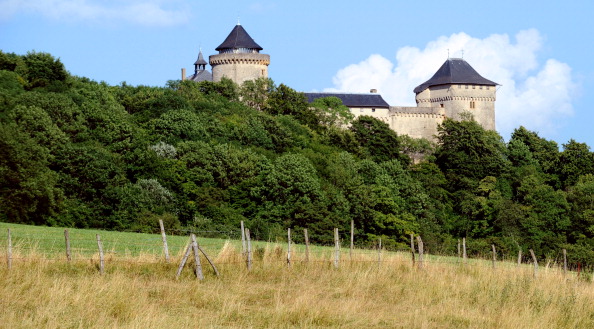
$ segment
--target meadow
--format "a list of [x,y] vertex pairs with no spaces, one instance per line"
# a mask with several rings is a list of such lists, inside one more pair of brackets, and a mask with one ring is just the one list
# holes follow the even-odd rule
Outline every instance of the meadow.
[[[95,231],[71,230],[72,241],[88,241],[89,245],[73,251],[73,260],[67,263],[63,251],[63,229],[8,224],[0,223],[0,328],[183,328],[187,327],[210,328],[529,328],[594,328],[594,285],[588,276],[579,277],[573,271],[565,275],[556,267],[541,267],[535,278],[531,265],[516,266],[513,262],[497,262],[495,268],[486,260],[469,260],[468,264],[451,257],[428,256],[422,269],[412,265],[410,253],[366,250],[356,250],[350,258],[348,249],[343,249],[339,268],[333,267],[333,248],[313,247],[309,263],[303,259],[303,246],[295,246],[291,266],[287,265],[285,244],[256,242],[253,268],[248,272],[241,250],[241,240],[198,238],[213,260],[221,274],[218,278],[204,263],[205,280],[197,280],[189,265],[177,281],[175,273],[188,238],[184,236],[168,237],[172,256],[170,263],[165,262],[160,247],[160,235],[98,231],[106,242],[106,272],[101,276],[97,269]],[[7,269],[6,230],[9,226],[13,234],[13,261],[11,269]]]

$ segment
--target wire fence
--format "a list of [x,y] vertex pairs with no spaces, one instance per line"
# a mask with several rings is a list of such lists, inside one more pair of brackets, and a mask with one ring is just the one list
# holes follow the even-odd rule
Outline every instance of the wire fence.
[[[164,235],[97,231],[51,229],[40,233],[31,233],[26,229],[12,228],[5,234],[0,234],[0,249],[2,261],[7,264],[9,269],[21,262],[41,261],[48,262],[72,262],[89,261],[108,265],[121,263],[134,264],[166,264],[177,265],[192,248],[191,239],[187,236],[193,234],[197,236],[197,244],[205,256],[213,260],[213,266],[235,266],[249,269],[253,266],[314,264],[338,268],[358,264],[376,264],[380,267],[410,266],[418,268],[422,268],[458,265],[468,267],[520,268],[525,269],[534,267],[535,276],[538,270],[555,271],[565,274],[572,269],[578,275],[592,272],[591,266],[583,266],[579,263],[577,268],[568,268],[566,261],[550,260],[540,265],[535,258],[527,264],[522,257],[519,261],[510,257],[503,258],[495,252],[494,258],[463,258],[462,251],[456,256],[450,256],[427,254],[422,251],[422,239],[418,239],[410,248],[384,249],[379,241],[375,247],[355,244],[348,233],[338,234],[338,240],[333,246],[325,245],[294,244],[288,237],[285,242],[254,241],[246,241],[246,235],[240,230],[228,231],[164,230]],[[225,239],[208,237],[214,235],[225,235]]]

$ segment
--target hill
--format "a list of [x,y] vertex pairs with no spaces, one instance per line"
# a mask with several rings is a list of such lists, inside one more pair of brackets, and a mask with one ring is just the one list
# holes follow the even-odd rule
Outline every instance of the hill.
[[[242,220],[252,229],[256,239],[271,240],[284,236],[286,228],[308,228],[313,243],[331,243],[334,226],[348,232],[351,220],[355,222],[357,240],[373,246],[380,237],[388,249],[406,246],[409,234],[422,235],[428,249],[435,253],[455,253],[457,238],[468,237],[471,255],[487,254],[492,243],[505,255],[516,254],[518,249],[534,249],[540,258],[557,258],[563,248],[568,249],[571,264],[594,264],[594,203],[590,202],[594,185],[594,159],[588,145],[570,140],[560,152],[557,144],[519,126],[507,144],[495,131],[486,131],[470,118],[460,122],[447,120],[439,127],[438,146],[396,135],[386,124],[366,116],[350,122],[342,107],[333,100],[310,106],[300,92],[268,80],[259,80],[238,86],[227,80],[214,82],[169,81],[165,87],[110,85],[70,75],[59,60],[49,54],[32,52],[25,55],[0,53],[0,222],[144,232],[153,232],[161,218],[169,229],[189,228],[221,232],[237,228]],[[419,163],[411,163],[409,155],[422,153],[425,159]],[[341,123],[351,123],[348,129],[340,128]]]

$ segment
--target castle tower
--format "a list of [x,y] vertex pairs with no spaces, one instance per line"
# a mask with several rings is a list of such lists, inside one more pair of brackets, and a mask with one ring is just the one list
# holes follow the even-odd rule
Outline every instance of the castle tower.
[[245,81],[250,80],[254,80],[261,77],[268,77],[268,66],[270,63],[270,56],[266,54],[260,54],[260,51],[264,49],[254,41],[240,24],[237,24],[222,44],[215,48],[220,54],[210,56],[209,61],[212,68],[213,81],[218,82],[223,77],[229,78],[240,85]]
[[195,69],[194,74],[186,79],[190,80],[195,81],[197,82],[202,81],[212,81],[212,74],[208,71],[206,69],[206,65],[209,64],[205,61],[201,50],[200,49],[196,62],[194,63]]
[[470,113],[477,122],[484,128],[488,130],[495,130],[495,108],[494,104],[496,97],[496,89],[497,83],[484,78],[473,69],[464,59],[456,58],[452,58],[447,60],[429,80],[418,86],[414,90],[416,97],[416,102],[418,107],[423,107],[444,108],[445,116],[459,121],[465,113]]

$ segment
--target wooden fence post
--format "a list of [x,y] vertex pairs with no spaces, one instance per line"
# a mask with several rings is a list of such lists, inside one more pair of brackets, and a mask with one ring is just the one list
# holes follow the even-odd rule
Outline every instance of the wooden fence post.
[[180,275],[182,270],[186,263],[190,253],[192,249],[192,242],[190,241],[183,256],[177,271],[176,276],[176,280],[178,279]]
[[308,230],[306,229],[304,229],[304,233],[305,247],[305,261],[308,262],[309,262],[309,245]]
[[288,237],[288,241],[287,258],[287,266],[290,267],[291,265],[291,230],[289,227],[287,230]]
[[214,271],[216,276],[218,277],[220,276],[218,271],[215,265],[214,264],[203,249],[198,245],[198,248],[202,253],[206,259],[210,264]]
[[563,274],[566,275],[567,271],[567,253],[566,249],[564,249],[562,250],[563,254]]
[[195,266],[195,270],[196,276],[199,280],[203,280],[205,278],[204,277],[200,260],[199,253],[198,245],[195,234],[193,232],[191,235],[193,254],[194,252]]
[[423,268],[424,254],[424,245],[422,240],[420,236],[417,236],[418,248],[419,257],[418,266],[419,268]]
[[415,251],[414,238],[414,234],[411,233],[410,236],[410,243],[412,259],[412,265],[414,268],[415,264]]
[[457,248],[458,262],[461,257],[461,246],[460,239],[458,239],[457,244]]
[[245,230],[245,234],[247,242],[247,260],[246,258],[247,263],[247,267],[248,271],[250,271],[252,267],[252,253],[251,242],[250,233],[249,229],[246,228]]
[[169,254],[168,247],[165,230],[164,227],[163,220],[160,219],[159,222],[161,232],[163,247],[164,252],[166,261],[168,263],[170,262],[170,258]]
[[12,245],[11,234],[11,230],[9,227],[7,231],[8,236],[7,245],[7,266],[9,270],[12,268]]
[[349,257],[352,262],[353,251],[354,247],[354,220],[351,220],[351,224],[350,239],[350,244]]
[[523,249],[519,248],[518,253],[517,266],[520,266],[521,265],[522,255],[522,250]]
[[339,233],[338,228],[334,228],[335,249],[334,266],[336,268],[340,267],[339,266],[340,248]]
[[538,276],[537,275],[538,268],[538,264],[537,259],[532,249],[529,249],[529,251],[531,255],[534,265],[534,277]]
[[104,259],[103,248],[100,236],[98,233],[96,236],[99,251],[100,263],[100,274],[103,275],[104,273]]
[[492,244],[492,263],[493,269],[495,268],[496,258],[496,249],[494,244]]
[[466,241],[465,236],[462,240],[463,257],[463,261],[466,265],[467,261],[467,254],[466,245]]
[[246,239],[244,223],[245,222],[241,221],[241,231],[242,249],[242,254],[245,254],[246,250]]
[[382,247],[382,240],[380,237],[378,244],[378,268],[382,267],[381,266]]
[[69,232],[66,228],[64,231],[65,239],[66,253],[67,261],[70,262],[71,260],[71,252],[70,243]]

